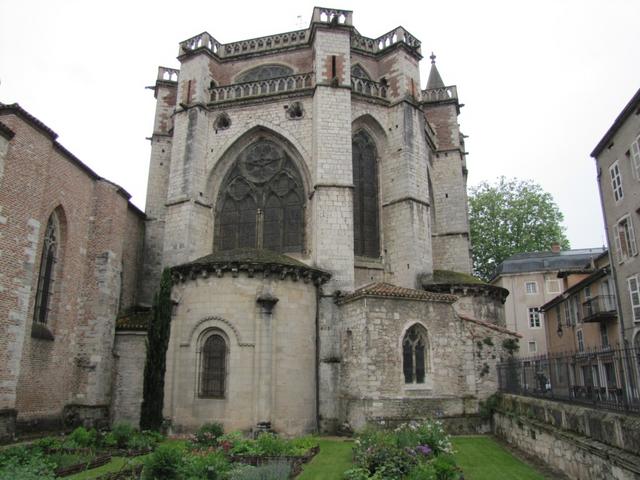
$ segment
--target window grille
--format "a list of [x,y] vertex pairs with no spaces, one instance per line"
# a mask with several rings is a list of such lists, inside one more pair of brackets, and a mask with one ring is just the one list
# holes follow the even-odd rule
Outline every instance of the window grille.
[[208,337],[204,343],[201,354],[200,397],[224,398],[225,394],[226,366],[226,342],[222,336],[214,334]]

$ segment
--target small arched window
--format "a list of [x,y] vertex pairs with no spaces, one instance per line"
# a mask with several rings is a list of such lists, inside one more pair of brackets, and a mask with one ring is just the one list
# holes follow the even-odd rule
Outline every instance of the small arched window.
[[402,342],[403,354],[403,371],[406,384],[421,384],[425,383],[426,373],[430,370],[429,361],[429,346],[427,332],[422,326],[415,324],[407,330]]
[[354,233],[354,255],[375,258],[380,256],[379,221],[377,152],[374,142],[366,132],[360,131],[353,137],[352,146],[353,181],[354,184],[353,199]]
[[48,320],[51,307],[54,287],[56,265],[59,247],[59,224],[57,216],[54,211],[49,218],[45,233],[40,264],[38,283],[34,312],[34,322],[45,325]]
[[226,368],[226,360],[227,350],[225,338],[218,334],[213,334],[206,339],[202,347],[201,356],[200,390],[199,397],[220,398],[224,398],[225,394]]

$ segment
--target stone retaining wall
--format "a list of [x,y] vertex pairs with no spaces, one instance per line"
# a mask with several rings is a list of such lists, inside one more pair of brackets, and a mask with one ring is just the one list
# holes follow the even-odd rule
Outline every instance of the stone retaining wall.
[[511,395],[502,395],[493,417],[495,434],[516,447],[538,458],[551,466],[564,472],[570,479],[640,479],[640,428],[640,416],[603,411],[592,408],[554,401]]

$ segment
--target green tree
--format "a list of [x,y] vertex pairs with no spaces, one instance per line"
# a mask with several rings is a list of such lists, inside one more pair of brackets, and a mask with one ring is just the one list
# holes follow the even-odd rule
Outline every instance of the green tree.
[[147,352],[145,364],[143,390],[143,401],[141,407],[140,427],[144,430],[160,430],[163,421],[162,412],[164,400],[164,379],[166,368],[166,353],[169,341],[172,304],[171,299],[171,272],[170,268],[165,268],[162,274],[159,291],[154,297],[153,316],[149,323],[147,339]]
[[469,200],[469,216],[474,274],[486,280],[490,279],[498,265],[509,256],[519,253],[539,251],[548,251],[553,242],[558,242],[564,250],[569,248],[569,242],[564,233],[565,229],[562,225],[563,216],[550,194],[544,191],[541,186],[529,180],[507,179],[501,177],[495,185],[484,182],[471,189]]

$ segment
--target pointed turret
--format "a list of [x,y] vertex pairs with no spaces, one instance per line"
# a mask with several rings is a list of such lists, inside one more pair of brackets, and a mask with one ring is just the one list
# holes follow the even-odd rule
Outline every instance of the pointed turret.
[[429,89],[441,88],[445,86],[443,81],[436,66],[435,61],[436,57],[432,51],[430,56],[431,62],[431,68],[426,88]]

